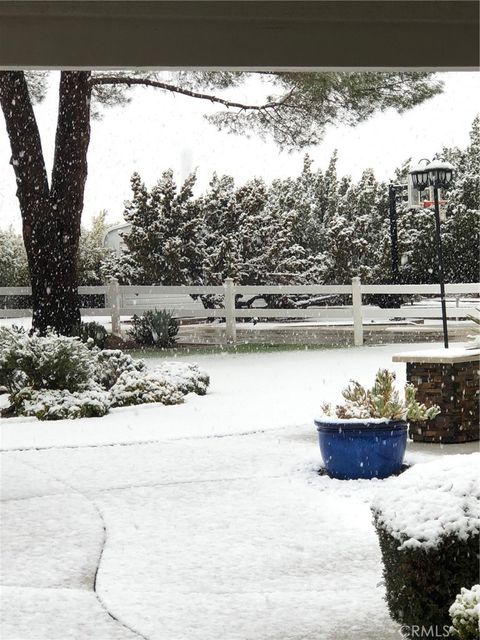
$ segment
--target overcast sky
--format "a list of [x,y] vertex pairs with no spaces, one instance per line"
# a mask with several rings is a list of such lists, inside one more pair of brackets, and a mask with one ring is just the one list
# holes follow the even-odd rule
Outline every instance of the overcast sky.
[[[276,177],[295,176],[301,170],[304,153],[280,153],[274,144],[218,132],[202,118],[205,112],[213,110],[204,101],[163,93],[159,90],[138,88],[134,91],[132,103],[124,108],[115,108],[105,111],[104,120],[92,122],[92,136],[89,151],[89,166],[85,197],[84,225],[102,209],[108,210],[108,220],[113,223],[122,220],[123,202],[130,197],[129,178],[137,170],[150,187],[164,170],[171,167],[180,180],[197,166],[198,192],[205,188],[213,172],[233,175],[238,184],[254,176],[261,176],[268,181]],[[390,110],[354,128],[339,126],[328,130],[322,144],[308,151],[318,168],[325,168],[334,149],[338,149],[339,158],[338,165],[339,174],[351,174],[356,180],[365,168],[372,167],[379,179],[388,180],[393,176],[394,169],[410,156],[416,160],[431,156],[445,146],[466,146],[472,120],[480,110],[480,74],[471,72],[451,72],[439,74],[446,84],[444,93],[402,115]],[[13,169],[9,164],[10,153],[3,118],[0,123],[0,226],[20,228],[20,214],[16,199]],[[51,89],[45,102],[35,108],[47,163],[52,162],[57,102],[58,73],[52,73]]]

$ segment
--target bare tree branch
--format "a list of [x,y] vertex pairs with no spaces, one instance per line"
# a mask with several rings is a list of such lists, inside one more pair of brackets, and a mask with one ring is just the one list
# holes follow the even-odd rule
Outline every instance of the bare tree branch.
[[256,105],[241,103],[221,98],[215,95],[196,92],[178,86],[163,82],[146,78],[142,78],[117,76],[92,76],[91,81],[91,86],[102,85],[117,85],[119,84],[129,86],[138,85],[159,88],[170,92],[184,95],[190,97],[204,100],[230,108],[237,108],[242,111],[262,111],[283,105],[291,96],[291,92],[275,101],[271,101],[261,105]]

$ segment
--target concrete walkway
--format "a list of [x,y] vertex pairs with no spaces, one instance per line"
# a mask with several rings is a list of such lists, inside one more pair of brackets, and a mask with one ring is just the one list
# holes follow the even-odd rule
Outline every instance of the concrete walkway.
[[[312,431],[289,428],[270,433],[141,444],[6,452],[2,458],[2,540],[3,604],[2,640],[118,640],[143,637],[152,640],[334,640],[371,640],[381,628],[383,640],[398,638],[397,626],[390,620],[382,597],[380,556],[368,506],[373,493],[388,489],[388,481],[344,483],[316,475],[319,461]],[[412,456],[426,460],[441,451],[430,445]],[[462,452],[477,449],[472,445],[463,445]]]

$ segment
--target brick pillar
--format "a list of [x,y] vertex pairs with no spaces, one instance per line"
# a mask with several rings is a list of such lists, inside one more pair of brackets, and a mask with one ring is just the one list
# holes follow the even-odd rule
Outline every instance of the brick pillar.
[[479,406],[480,392],[479,363],[474,361],[457,363],[433,363],[407,362],[407,380],[417,388],[417,400],[429,406],[435,404],[439,405],[441,412],[435,419],[424,422],[410,422],[410,434],[414,441],[425,442],[459,443],[479,440]]

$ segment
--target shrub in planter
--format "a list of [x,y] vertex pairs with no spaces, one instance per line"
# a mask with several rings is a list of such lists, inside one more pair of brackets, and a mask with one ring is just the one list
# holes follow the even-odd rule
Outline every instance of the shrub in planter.
[[144,371],[146,367],[144,360],[134,360],[130,355],[126,354],[120,350],[102,350],[96,353],[94,380],[104,388],[109,390],[117,381],[122,373],[128,372],[139,371]]
[[200,368],[197,364],[193,364],[181,362],[165,362],[155,368],[156,372],[170,380],[184,394],[191,393],[195,393],[199,395],[206,395],[210,380],[208,374]]
[[315,420],[318,432],[320,449],[326,470],[330,476],[340,479],[358,479],[385,478],[400,471],[405,451],[407,438],[407,419],[423,420],[438,415],[439,409],[435,406],[428,408],[415,400],[416,389],[411,385],[405,386],[405,400],[401,399],[399,392],[394,386],[395,374],[387,370],[378,370],[373,388],[367,390],[357,382],[353,381],[343,392],[344,403],[336,406],[334,412],[329,404],[323,404],[324,416]]
[[132,327],[128,333],[137,343],[146,346],[150,346],[155,345],[162,348],[168,348],[175,344],[178,331],[178,322],[173,316],[172,312],[165,310],[156,310],[151,310],[145,311],[141,317],[134,315],[132,319]]
[[75,328],[74,335],[79,337],[81,341],[89,345],[94,345],[100,349],[104,349],[107,341],[108,333],[104,326],[96,322],[83,323],[83,322]]
[[110,401],[112,407],[117,407],[135,405],[154,402],[168,405],[179,404],[183,402],[183,395],[174,384],[165,377],[155,372],[141,371],[129,371],[121,374],[119,378],[110,391]]
[[110,403],[108,393],[98,387],[92,387],[79,391],[72,392],[67,390],[37,390],[30,387],[25,387],[14,395],[13,400],[17,413],[27,416],[34,416],[41,420],[47,420],[70,419],[86,417],[100,417],[108,413]]
[[480,585],[476,584],[470,589],[462,588],[449,610],[453,625],[450,629],[451,636],[460,640],[477,640],[480,636]]
[[422,629],[433,640],[447,637],[450,626],[449,608],[463,586],[478,582],[478,565],[480,521],[478,469],[480,454],[446,456],[431,463],[417,464],[390,483],[388,492],[377,498],[372,506],[373,516],[382,554],[388,608],[393,619],[402,625],[404,636],[417,639]]

